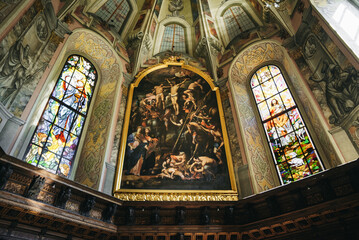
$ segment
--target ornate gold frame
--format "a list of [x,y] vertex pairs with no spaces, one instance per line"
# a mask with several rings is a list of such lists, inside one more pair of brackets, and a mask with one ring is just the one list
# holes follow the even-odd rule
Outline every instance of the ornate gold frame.
[[[114,196],[119,199],[126,201],[238,201],[238,194],[235,181],[233,165],[229,146],[229,142],[220,95],[219,88],[215,86],[210,76],[204,72],[190,65],[185,65],[185,62],[177,57],[171,57],[162,61],[164,62],[147,68],[136,75],[136,81],[130,84],[129,91],[121,140],[117,166],[116,171],[114,189]],[[231,186],[231,190],[173,190],[125,189],[121,189],[121,184],[123,165],[126,147],[131,108],[133,97],[134,88],[137,87],[143,78],[150,73],[156,70],[169,67],[170,66],[179,66],[184,69],[191,71],[201,76],[209,84],[211,88],[216,94],[217,101],[221,124],[225,150]]]

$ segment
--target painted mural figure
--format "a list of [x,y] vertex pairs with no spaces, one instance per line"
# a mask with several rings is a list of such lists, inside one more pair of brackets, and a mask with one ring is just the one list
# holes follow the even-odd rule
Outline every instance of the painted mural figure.
[[0,67],[0,100],[5,104],[12,99],[12,94],[18,89],[22,86],[22,84],[26,77],[26,71],[29,66],[29,46],[27,45],[24,47],[19,39],[10,49],[1,66]]
[[310,79],[317,82],[326,81],[326,96],[328,105],[331,110],[333,114],[330,118],[330,123],[336,123],[342,119],[354,106],[354,102],[350,98],[347,90],[345,87],[346,82],[348,77],[348,73],[342,71],[338,65],[333,64],[329,64],[327,60],[323,60],[323,65],[321,70],[323,77],[319,79],[316,79],[312,77]]
[[228,175],[224,176],[227,168],[223,137],[218,110],[216,95],[203,79],[198,79],[194,73],[180,69],[163,69],[164,75],[148,77],[145,81],[140,83],[134,93],[129,130],[127,138],[126,150],[123,168],[123,187],[134,188],[138,186],[149,188],[155,186],[160,188],[165,187],[166,183],[173,184],[174,188],[186,187],[191,188],[195,181],[201,181],[202,189],[221,189],[224,185],[229,186]]

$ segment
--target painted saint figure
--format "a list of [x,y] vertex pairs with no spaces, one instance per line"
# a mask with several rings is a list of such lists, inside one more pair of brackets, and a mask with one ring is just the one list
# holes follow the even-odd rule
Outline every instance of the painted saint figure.
[[178,90],[181,86],[183,84],[188,80],[187,78],[182,81],[182,82],[177,84],[173,84],[167,77],[166,79],[168,83],[169,83],[171,87],[170,91],[171,95],[171,99],[172,103],[175,113],[175,115],[178,115],[179,113],[179,106],[177,102],[178,98]]

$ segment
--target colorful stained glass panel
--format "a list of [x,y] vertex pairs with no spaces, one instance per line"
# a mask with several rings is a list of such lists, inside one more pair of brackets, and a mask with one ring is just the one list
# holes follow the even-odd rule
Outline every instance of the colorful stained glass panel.
[[57,113],[60,106],[60,103],[55,101],[52,99],[50,99],[48,103],[45,111],[43,115],[43,118],[51,122],[55,119]]
[[279,76],[274,77],[274,80],[278,91],[280,92],[288,88],[287,87],[287,86],[282,75],[277,75]]
[[271,76],[269,70],[267,66],[263,67],[256,72],[256,74],[260,83],[262,83],[271,78]]
[[56,84],[43,114],[34,133],[32,140],[25,155],[25,160],[29,163],[47,170],[67,177],[71,171],[72,162],[74,158],[83,126],[94,88],[97,76],[94,66],[87,60],[80,56],[74,55],[69,57]]
[[267,81],[262,84],[261,86],[263,90],[263,93],[266,98],[268,98],[276,94],[277,94],[278,91],[277,90],[273,80],[271,79]]
[[253,76],[250,84],[259,111],[266,134],[281,181],[285,184],[303,178],[312,174],[323,170],[318,154],[306,128],[303,120],[282,74],[277,66],[270,65],[260,68]]
[[259,104],[258,107],[260,114],[263,120],[264,119],[268,119],[270,117],[270,113],[267,106],[266,102],[263,102]]
[[286,90],[280,93],[280,95],[283,101],[286,108],[287,109],[291,108],[291,107],[295,106],[294,100],[293,99],[289,91],[289,89],[286,89]]
[[255,98],[257,103],[261,102],[265,100],[263,93],[263,92],[260,86],[256,86],[258,87],[253,88],[253,92],[255,96]]
[[48,135],[52,126],[52,123],[45,120],[43,120],[39,122],[37,129],[35,132],[32,142],[40,146],[44,146],[46,142],[47,138]]
[[269,66],[268,66],[271,72],[273,77],[281,73],[279,68],[277,66],[271,65]]
[[251,84],[252,88],[258,85],[259,83],[258,79],[256,74],[254,75],[253,76],[251,80]]

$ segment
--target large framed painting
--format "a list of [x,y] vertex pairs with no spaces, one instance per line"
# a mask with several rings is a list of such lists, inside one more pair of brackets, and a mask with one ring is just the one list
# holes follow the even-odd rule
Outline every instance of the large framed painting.
[[114,192],[115,197],[124,200],[135,201],[234,201],[238,198],[228,140],[219,90],[214,84],[209,75],[192,66],[186,65],[176,57],[171,57],[160,64],[152,66],[139,73],[134,82],[130,85],[117,169]]

